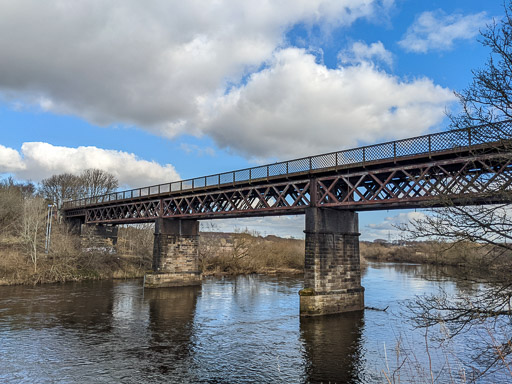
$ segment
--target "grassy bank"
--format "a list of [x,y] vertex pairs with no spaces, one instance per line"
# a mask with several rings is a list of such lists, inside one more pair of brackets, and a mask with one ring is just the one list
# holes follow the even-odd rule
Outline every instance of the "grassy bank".
[[44,245],[41,238],[34,247],[28,243],[19,235],[5,235],[0,237],[0,285],[52,283],[96,279],[123,278],[131,278],[142,277],[147,270],[151,268],[151,261],[152,253],[143,237],[147,237],[146,231],[134,230],[130,228],[121,228],[116,253],[110,249],[100,250],[91,250],[84,247],[83,240],[75,234],[69,232],[65,224],[53,226],[50,251],[45,254]]
[[304,262],[304,241],[296,239],[286,239],[274,236],[263,237],[256,232],[240,231],[235,233],[225,233],[211,232],[201,233],[200,240],[200,267],[204,275],[214,275],[262,273],[267,274],[281,273],[294,274],[303,274]]
[[375,243],[365,242],[361,242],[360,247],[360,252],[362,257],[370,261],[393,262],[412,263],[438,265],[454,266],[490,272],[495,272],[512,271],[512,255],[495,246],[485,245],[474,242],[463,242],[451,243],[432,241],[427,242],[411,242],[403,243],[399,245],[382,242]]
[[[26,241],[22,235],[13,233],[0,235],[0,284],[27,284],[50,283],[93,279],[134,278],[141,277],[151,269],[153,245],[153,225],[145,225],[134,227],[119,227],[117,250],[109,249],[100,250],[88,248],[80,237],[70,232],[64,224],[57,225],[53,227],[51,248],[47,255],[44,251],[44,238],[41,234],[34,248],[34,243]],[[245,231],[239,231],[235,233],[201,232],[199,246],[199,259],[200,269],[203,275],[229,275],[257,273],[262,274],[303,274],[305,241],[298,239],[286,239],[274,236],[263,237],[257,233]],[[391,244],[383,242],[364,242],[360,243],[361,263],[364,269],[366,260],[386,262],[400,262],[457,266],[482,271],[512,271],[512,258],[490,247],[468,242],[453,244],[434,242]]]

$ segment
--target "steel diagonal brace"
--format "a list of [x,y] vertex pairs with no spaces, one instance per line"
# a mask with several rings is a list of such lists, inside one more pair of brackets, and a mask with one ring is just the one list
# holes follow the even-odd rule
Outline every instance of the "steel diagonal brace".
[[461,178],[462,173],[467,167],[470,163],[471,162],[467,162],[456,172],[455,176],[449,172],[441,165],[437,167],[444,172],[447,177],[448,181],[451,177],[451,181],[449,181],[445,188],[446,191],[450,192],[453,188],[455,184],[460,184],[462,180],[466,180],[462,177]]
[[[418,176],[415,176],[406,171],[405,169],[401,170],[406,176],[408,179],[403,187],[401,192],[403,192],[405,197],[414,198],[418,196],[418,192],[415,188],[417,186],[427,194],[425,195],[430,195],[430,191],[420,184],[421,180],[422,181],[426,182],[425,175],[433,168],[430,166],[425,167]],[[412,197],[411,195],[412,192]]]
[[257,205],[262,205],[267,208],[271,208],[267,201],[266,200],[266,196],[269,190],[269,188],[267,187],[263,195],[261,194],[257,188],[255,188],[255,192],[256,192],[259,198],[259,204]]
[[512,181],[512,180],[510,176],[506,177],[506,172],[503,171],[505,170],[509,167],[512,162],[512,160],[509,159],[505,164],[502,164],[497,167],[499,167],[499,171],[495,170],[483,161],[480,161],[480,164],[490,172],[488,173],[494,174],[491,178],[486,184],[485,187],[491,184],[498,177],[502,179],[504,178],[509,182],[505,185],[508,186]]
[[[359,188],[359,186],[366,176],[366,174],[362,174],[359,179],[355,185],[352,185],[349,180],[349,179],[344,176],[341,176],[341,179],[351,188],[347,195],[343,200],[342,203],[346,202],[353,194],[354,192],[358,194],[361,197],[362,201],[366,201],[364,195],[359,192],[357,188]],[[353,199],[351,200],[355,202],[355,198],[351,198]]]
[[[389,198],[393,198],[396,197],[387,187],[387,186],[396,173],[396,171],[394,171],[386,178],[387,179],[383,182],[372,173],[373,172],[369,173],[372,178],[380,185],[379,189],[375,192],[374,196],[378,197],[379,194],[383,191],[385,191],[389,197]],[[382,200],[386,200],[384,199],[379,199]]]
[[324,201],[326,196],[330,196],[333,200],[334,201],[338,201],[337,197],[331,193],[331,189],[335,186],[340,179],[340,177],[337,177],[329,180],[332,180],[330,187],[328,187],[324,184],[323,180],[327,180],[329,179],[317,179],[317,183],[324,189],[321,189],[325,191],[318,201],[321,205],[323,200]]
[[279,207],[279,201],[281,201],[282,202],[284,206],[289,207],[290,205],[283,197],[286,193],[290,186],[289,183],[288,186],[287,184],[281,193],[275,186],[272,186],[273,189],[276,193],[278,197],[277,197],[275,205],[277,207]]
[[305,198],[306,202],[306,206],[310,204],[310,200],[305,196],[305,194],[309,189],[310,182],[308,181],[304,187],[302,191],[294,184],[292,184],[294,188],[298,193],[298,195],[293,204],[292,205],[293,207],[298,206],[298,202]]

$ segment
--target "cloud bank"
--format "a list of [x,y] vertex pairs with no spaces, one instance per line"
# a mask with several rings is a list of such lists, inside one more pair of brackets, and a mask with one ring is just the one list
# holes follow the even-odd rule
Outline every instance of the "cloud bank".
[[[211,136],[217,145],[246,157],[261,159],[295,157],[371,142],[423,133],[443,120],[446,104],[454,100],[449,90],[437,86],[429,79],[402,80],[374,66],[372,60],[392,65],[392,56],[379,41],[370,45],[357,42],[339,68],[329,69],[306,51],[288,46],[286,33],[297,24],[328,30],[351,25],[355,20],[383,17],[394,4],[394,0],[287,0],[262,2],[254,0],[182,1],[155,0],[148,2],[133,0],[78,0],[71,2],[59,0],[30,0],[0,1],[0,100],[18,106],[33,106],[47,112],[75,115],[98,125],[132,125],[169,138],[182,134]],[[456,23],[450,20],[443,22],[449,27]]]
[[39,182],[43,179],[55,174],[66,173],[78,174],[82,171],[89,168],[97,168],[111,173],[117,177],[121,186],[132,187],[139,187],[179,180],[180,176],[172,165],[168,164],[163,166],[155,162],[140,159],[133,154],[121,151],[101,149],[93,146],[73,148],[53,145],[41,142],[30,142],[22,144],[21,153],[11,148],[0,145],[0,173],[14,174],[17,178]]
[[172,136],[184,129],[191,129],[182,123],[197,115],[197,101],[232,82],[236,82],[246,73],[264,63],[283,42],[286,29],[297,23],[313,24],[320,23],[326,26],[348,25],[358,18],[371,16],[382,2],[374,0],[288,0],[267,2],[230,0],[209,1],[191,0],[186,2],[162,0],[143,2],[136,0],[78,0],[70,3],[59,0],[17,0],[16,2],[0,1],[0,49],[2,53],[0,64],[0,88],[5,98],[38,104],[44,110],[77,115],[99,125],[106,125],[119,122],[138,125]]

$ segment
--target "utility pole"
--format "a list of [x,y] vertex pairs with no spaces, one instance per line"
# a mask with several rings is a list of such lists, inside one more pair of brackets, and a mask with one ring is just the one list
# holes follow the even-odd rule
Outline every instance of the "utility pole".
[[53,210],[55,206],[55,203],[48,205],[48,212],[46,224],[46,234],[45,249],[45,253],[48,254],[49,253],[51,238],[52,222],[53,214]]

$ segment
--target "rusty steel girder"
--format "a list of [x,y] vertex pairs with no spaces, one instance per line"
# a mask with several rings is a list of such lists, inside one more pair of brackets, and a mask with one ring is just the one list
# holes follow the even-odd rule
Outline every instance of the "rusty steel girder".
[[494,153],[423,162],[419,164],[398,165],[354,172],[346,171],[332,175],[301,180],[291,180],[279,183],[255,185],[219,190],[183,193],[179,195],[84,208],[86,212],[85,221],[89,223],[132,223],[152,221],[159,217],[166,218],[189,218],[200,219],[291,214],[301,214],[308,206],[318,206],[352,210],[370,210],[408,208],[443,205],[448,198],[455,204],[466,205],[509,201],[512,194],[512,155],[508,153]]
[[448,198],[452,204],[467,205],[494,203],[512,200],[512,156],[508,154],[496,154],[429,162],[422,164],[379,169],[365,172],[359,172],[343,175],[330,176],[316,179],[313,201],[319,206],[358,210],[372,210],[440,206],[446,204]]

